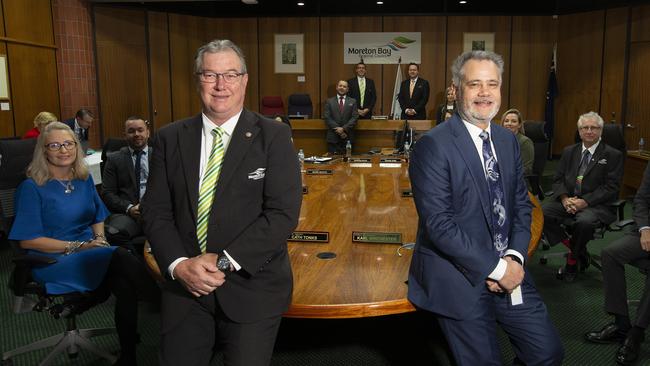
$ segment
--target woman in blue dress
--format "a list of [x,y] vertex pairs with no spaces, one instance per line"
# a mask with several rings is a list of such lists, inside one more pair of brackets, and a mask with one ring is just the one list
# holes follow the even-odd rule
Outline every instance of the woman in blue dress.
[[137,295],[142,278],[148,276],[135,257],[124,249],[110,246],[105,238],[103,221],[110,214],[97,194],[93,181],[83,160],[81,145],[70,128],[63,123],[53,122],[46,126],[38,138],[33,159],[27,170],[28,179],[19,186],[16,193],[16,215],[9,238],[20,242],[20,246],[24,249],[55,258],[57,263],[32,270],[33,279],[45,285],[48,294],[63,294],[73,292],[92,292],[100,294],[110,289],[116,297],[115,322],[120,340],[121,354],[118,365],[135,365],[135,345],[137,341]]

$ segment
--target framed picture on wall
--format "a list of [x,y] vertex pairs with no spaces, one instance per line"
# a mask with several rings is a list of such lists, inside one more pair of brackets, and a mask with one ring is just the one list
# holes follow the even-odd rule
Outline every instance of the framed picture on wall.
[[275,34],[274,48],[275,58],[275,73],[304,73],[304,53],[303,34]]
[[489,51],[494,52],[494,33],[463,33],[463,50],[464,52],[476,50]]
[[9,95],[8,78],[6,56],[2,54],[0,57],[0,100],[4,100],[9,99]]

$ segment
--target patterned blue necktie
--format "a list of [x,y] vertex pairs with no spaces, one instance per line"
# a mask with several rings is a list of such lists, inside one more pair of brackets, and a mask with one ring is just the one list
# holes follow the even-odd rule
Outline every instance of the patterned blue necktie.
[[576,196],[581,196],[582,183],[584,175],[589,164],[591,158],[591,154],[588,149],[583,152],[582,158],[579,164],[578,173],[576,178],[576,182],[574,192]]
[[479,136],[483,140],[482,153],[485,166],[487,184],[492,210],[492,222],[493,244],[500,257],[502,257],[508,248],[509,222],[505,206],[504,192],[500,176],[500,172],[498,163],[492,152],[489,135],[487,131],[482,131]]

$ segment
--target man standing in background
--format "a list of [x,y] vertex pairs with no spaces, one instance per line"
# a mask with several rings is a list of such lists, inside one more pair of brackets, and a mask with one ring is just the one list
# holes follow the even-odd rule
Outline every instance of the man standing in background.
[[348,80],[349,90],[348,95],[357,101],[358,105],[358,111],[359,119],[370,119],[372,116],[377,97],[374,81],[366,77],[366,65],[361,61],[356,65],[355,69],[356,77]]

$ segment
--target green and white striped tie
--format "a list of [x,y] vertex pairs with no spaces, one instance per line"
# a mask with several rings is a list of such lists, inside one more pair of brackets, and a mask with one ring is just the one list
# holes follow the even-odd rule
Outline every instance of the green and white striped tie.
[[214,195],[224,156],[224,149],[222,140],[222,136],[224,132],[219,126],[211,131],[214,138],[212,148],[200,187],[199,192],[197,227],[197,233],[199,245],[202,253],[206,253],[207,243],[207,232],[210,210],[212,206]]

